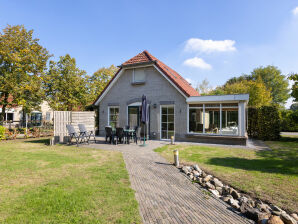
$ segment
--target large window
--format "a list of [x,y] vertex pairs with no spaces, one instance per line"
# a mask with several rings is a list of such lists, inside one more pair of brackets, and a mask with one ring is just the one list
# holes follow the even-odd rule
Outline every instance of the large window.
[[238,126],[238,103],[233,103],[227,104],[189,104],[189,133],[196,133],[224,135],[239,135]]
[[114,128],[118,127],[119,125],[119,107],[109,107],[109,119],[108,123],[109,125],[110,126]]
[[168,105],[170,106],[162,106],[161,109],[161,138],[164,139],[170,139],[172,135],[173,137],[174,135],[174,106],[172,105]]

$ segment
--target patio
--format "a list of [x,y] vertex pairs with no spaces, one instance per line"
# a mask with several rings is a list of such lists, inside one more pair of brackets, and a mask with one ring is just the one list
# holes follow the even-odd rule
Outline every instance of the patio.
[[104,138],[97,138],[97,144],[81,145],[83,147],[89,147],[107,150],[113,150],[122,152],[130,178],[132,187],[135,191],[136,198],[139,204],[140,213],[144,223],[253,223],[253,222],[239,215],[230,209],[228,205],[221,201],[220,199],[214,198],[201,189],[198,185],[192,183],[177,169],[152,150],[170,143],[163,141],[148,141],[145,147],[134,144],[129,145],[125,144],[114,145],[106,144]]

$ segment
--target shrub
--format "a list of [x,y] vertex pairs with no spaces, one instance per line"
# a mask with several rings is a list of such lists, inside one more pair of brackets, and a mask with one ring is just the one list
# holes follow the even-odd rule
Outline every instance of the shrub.
[[278,140],[280,137],[280,124],[281,124],[279,112],[277,107],[275,106],[263,106],[259,108],[249,108],[248,113],[248,134],[250,137],[259,139],[264,140]]
[[296,132],[298,131],[298,110],[282,110],[281,113],[281,131],[285,131]]
[[4,140],[5,138],[6,128],[2,126],[0,126],[0,140]]

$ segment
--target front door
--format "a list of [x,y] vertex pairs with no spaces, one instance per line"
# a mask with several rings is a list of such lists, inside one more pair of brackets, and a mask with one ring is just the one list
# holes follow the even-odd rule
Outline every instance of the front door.
[[[143,138],[144,134],[144,130],[145,126],[141,123],[141,106],[128,106],[128,126],[129,124],[130,128],[134,128],[136,126],[140,126],[141,128],[141,135]],[[149,128],[150,120],[150,116],[149,117],[149,121],[148,124],[146,128],[146,134],[149,138],[150,126]],[[149,115],[150,115],[150,107],[149,108]]]
[[128,109],[128,125],[132,128],[134,128],[136,126],[140,126],[140,106],[129,106]]

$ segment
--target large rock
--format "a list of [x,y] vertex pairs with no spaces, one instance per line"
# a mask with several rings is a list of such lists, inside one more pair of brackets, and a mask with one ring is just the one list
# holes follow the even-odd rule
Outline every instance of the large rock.
[[206,187],[209,189],[215,190],[215,186],[209,182],[206,182]]
[[230,194],[232,195],[234,199],[239,199],[240,198],[240,194],[235,190],[233,189]]
[[194,176],[198,178],[200,175],[201,174],[197,171],[195,170],[192,172]]
[[270,213],[271,208],[270,207],[269,205],[263,203],[259,203],[258,202],[257,207],[261,212]]
[[212,177],[211,175],[207,175],[206,178],[205,176],[203,180],[206,182],[210,181]]
[[230,193],[230,187],[228,186],[224,186],[222,190],[222,194],[225,195],[229,195]]
[[219,197],[220,196],[218,191],[217,190],[209,189],[210,192],[217,197]]
[[296,220],[289,215],[284,212],[283,211],[280,217],[282,221],[286,224],[296,224],[297,223]]
[[229,199],[228,203],[229,203],[233,208],[238,209],[240,208],[239,203],[239,201],[234,199]]
[[280,218],[279,216],[271,215],[268,221],[268,224],[284,224],[284,223]]
[[226,195],[228,196],[224,196],[220,197],[220,199],[227,203],[228,203],[229,199],[233,199],[234,198],[230,195]]
[[270,214],[266,213],[258,213],[258,219],[257,223],[260,224],[267,224],[270,216]]
[[222,195],[222,187],[215,187],[215,189],[220,193],[218,194]]
[[252,208],[249,204],[245,203],[242,203],[240,207],[240,212],[246,216],[246,217],[255,221],[258,222],[259,218],[259,213],[260,213],[257,208]]
[[221,181],[220,181],[216,178],[215,178],[210,182],[217,187],[223,187],[223,185]]
[[202,173],[202,171],[196,163],[193,167],[195,169],[193,170],[199,171],[197,172]]
[[298,215],[296,213],[292,213],[291,216],[293,218],[297,221],[298,221]]
[[183,166],[182,169],[182,170],[185,174],[189,174],[191,171],[191,167],[187,166]]

